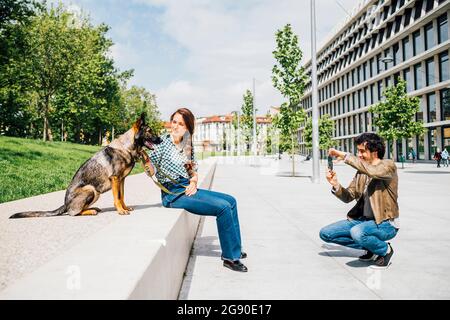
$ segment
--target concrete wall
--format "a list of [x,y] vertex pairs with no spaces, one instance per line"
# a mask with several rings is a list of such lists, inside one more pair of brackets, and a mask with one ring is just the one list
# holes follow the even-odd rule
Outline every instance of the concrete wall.
[[[118,218],[85,238],[75,242],[74,246],[62,251],[35,269],[35,265],[28,265],[31,270],[22,277],[14,281],[0,292],[0,299],[177,299],[190,252],[201,218],[180,209],[168,209],[158,205],[137,206],[130,216]],[[61,222],[69,224],[75,219],[79,222],[89,217],[66,217],[11,220],[3,220],[7,213],[3,212],[1,223],[7,224],[12,231],[17,232],[18,225],[34,228],[42,223],[56,224]],[[199,187],[209,189],[212,183],[216,164],[213,159],[206,159],[200,167]],[[139,177],[129,177],[131,186],[126,188],[127,194],[140,193],[144,182],[136,183],[140,179],[149,185],[144,174]],[[13,207],[21,207],[2,203],[3,209],[8,207],[9,213],[13,212]],[[158,190],[153,187],[152,192],[156,200],[159,196]],[[12,260],[14,256],[13,252],[7,259]],[[21,261],[11,261],[19,265]]]

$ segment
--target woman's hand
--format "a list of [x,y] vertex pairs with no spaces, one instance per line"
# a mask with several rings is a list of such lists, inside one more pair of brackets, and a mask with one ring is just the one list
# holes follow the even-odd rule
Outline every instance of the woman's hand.
[[195,181],[191,181],[189,185],[186,189],[185,193],[187,196],[191,196],[195,194],[197,191],[197,183]]

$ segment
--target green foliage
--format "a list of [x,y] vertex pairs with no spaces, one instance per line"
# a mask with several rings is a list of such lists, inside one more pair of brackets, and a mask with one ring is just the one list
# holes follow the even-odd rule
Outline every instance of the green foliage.
[[289,23],[284,28],[276,32],[276,50],[272,52],[277,62],[272,69],[272,81],[275,88],[279,90],[283,97],[287,98],[288,102],[281,105],[280,112],[274,120],[274,125],[281,130],[280,144],[279,148],[280,152],[286,151],[290,151],[292,158],[292,176],[295,172],[295,160],[294,155],[298,150],[298,142],[297,133],[301,123],[305,120],[305,113],[303,109],[298,107],[303,95],[306,84],[306,76],[304,70],[301,66],[302,52],[298,44],[298,36],[293,33]]
[[280,151],[290,151],[292,154],[296,152],[298,148],[298,144],[297,133],[300,126],[305,120],[306,115],[304,110],[302,109],[295,110],[286,103],[283,103],[280,108],[280,113],[275,116],[273,120],[273,125],[280,130],[281,135],[280,142]]
[[146,121],[150,128],[156,133],[160,133],[163,128],[163,124],[160,119],[160,113],[156,104],[156,97],[144,88],[142,87],[132,86],[130,89],[122,88],[121,97],[121,105],[124,112],[124,117],[120,128],[124,131],[128,130],[130,123],[133,123],[142,113],[146,113]]
[[100,144],[104,136],[113,129],[118,135],[128,129],[140,113],[145,112],[152,127],[158,132],[162,127],[154,96],[143,88],[134,88],[126,89],[128,80],[132,77],[133,70],[121,72],[116,68],[110,54],[113,43],[107,36],[109,27],[103,24],[93,26],[88,16],[71,14],[62,4],[48,9],[45,3],[39,4],[34,1],[20,0],[5,0],[0,5],[0,40],[2,44],[0,48],[0,135],[6,135],[36,138],[40,136],[45,140],[59,139],[90,144]]
[[274,87],[279,90],[282,95],[289,100],[289,106],[298,106],[304,91],[306,83],[306,76],[304,70],[300,64],[303,54],[298,44],[298,36],[293,33],[290,24],[287,24],[284,28],[276,32],[276,42],[277,46],[273,54],[277,62],[272,69],[272,79]]
[[[240,121],[241,127],[243,129],[243,133],[247,146],[249,150],[252,139],[253,125],[253,110],[254,106],[253,101],[253,96],[250,90],[247,90],[243,97],[243,103],[241,108],[242,114]],[[256,108],[255,113],[258,112]]]
[[[331,147],[335,145],[335,141],[332,139],[333,135],[334,123],[329,114],[326,114],[319,119],[319,148],[322,150],[327,150]],[[306,122],[305,128],[303,132],[305,144],[307,148],[312,149],[312,118],[308,118]]]
[[419,110],[419,106],[420,100],[416,97],[408,97],[406,91],[406,82],[402,80],[395,86],[388,87],[384,92],[386,99],[368,110],[376,115],[373,120],[375,125],[378,129],[378,133],[387,140],[394,140],[404,138],[409,138],[415,135],[421,135],[424,131],[423,122],[414,121],[415,115]]

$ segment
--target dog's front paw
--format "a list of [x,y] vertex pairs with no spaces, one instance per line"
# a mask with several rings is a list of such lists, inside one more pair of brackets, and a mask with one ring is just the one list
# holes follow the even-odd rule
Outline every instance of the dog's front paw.
[[131,207],[129,207],[124,205],[123,208],[124,209],[127,211],[132,211],[135,209]]
[[124,208],[122,209],[118,209],[117,211],[119,215],[128,215],[130,214],[129,210],[127,210]]

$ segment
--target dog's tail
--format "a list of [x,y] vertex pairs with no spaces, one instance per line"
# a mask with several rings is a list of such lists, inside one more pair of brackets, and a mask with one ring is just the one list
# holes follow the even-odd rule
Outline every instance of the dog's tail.
[[48,217],[57,216],[62,214],[66,212],[66,205],[62,205],[62,206],[55,210],[51,211],[36,211],[20,212],[10,216],[10,219],[22,218],[39,217]]

